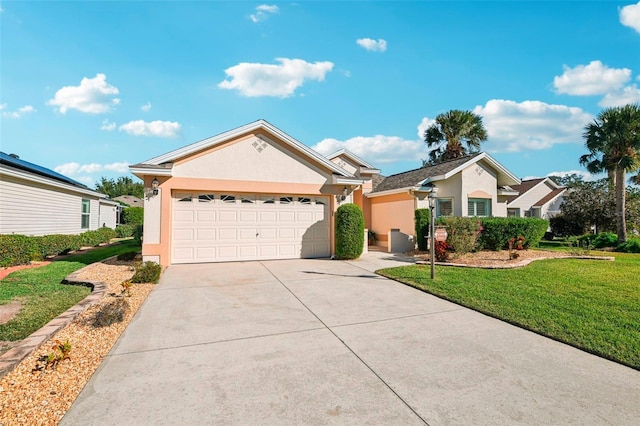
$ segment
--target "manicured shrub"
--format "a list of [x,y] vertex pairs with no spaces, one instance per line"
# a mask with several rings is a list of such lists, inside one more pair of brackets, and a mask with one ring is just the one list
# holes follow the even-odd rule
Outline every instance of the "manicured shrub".
[[336,248],[336,257],[339,259],[354,259],[359,257],[363,253],[364,237],[364,216],[360,207],[354,204],[344,204],[337,209],[335,217],[336,228],[335,232]]
[[133,232],[133,237],[136,242],[140,245],[142,244],[143,236],[143,225],[135,225]]
[[144,209],[141,207],[128,207],[123,210],[123,223],[133,225],[139,225],[143,224],[144,214]]
[[115,231],[118,238],[125,238],[132,237],[135,227],[135,225],[125,224],[121,224],[116,227]]
[[430,219],[430,210],[426,208],[415,209],[414,215],[415,229],[417,240],[419,250],[423,251],[427,251],[427,237],[429,233]]
[[122,322],[124,319],[125,315],[129,308],[129,304],[127,300],[123,298],[117,298],[105,304],[100,307],[100,308],[95,314],[93,322],[93,327],[104,327],[112,325],[112,324]]
[[434,245],[434,255],[435,259],[439,262],[444,262],[448,259],[449,255],[450,246],[448,245],[446,241],[436,241]]
[[160,265],[154,262],[147,261],[140,265],[137,269],[134,275],[130,281],[133,283],[157,283],[160,277],[162,269]]
[[111,228],[107,227],[102,227],[96,230],[100,235],[103,243],[108,243],[112,239],[117,237],[117,234],[115,230]]
[[617,246],[616,251],[620,252],[631,253],[640,253],[640,238],[631,238]]
[[14,234],[0,235],[0,266],[5,267],[26,264],[41,257],[36,240],[32,237]]
[[616,247],[618,243],[618,238],[617,234],[608,232],[602,232],[604,233],[599,233],[595,235],[590,244],[595,248]]
[[451,251],[459,255],[471,252],[476,251],[478,247],[478,239],[483,229],[480,219],[473,217],[442,217],[437,219],[437,224],[446,227],[447,234],[447,242]]
[[481,218],[481,224],[483,229],[479,237],[478,243],[480,248],[488,250],[496,250],[508,249],[508,243],[511,238],[517,238],[521,236],[525,237],[524,248],[535,247],[543,237],[548,227],[548,221],[537,218],[520,218],[516,217],[510,218],[501,218],[493,217],[491,218]]
[[80,235],[83,247],[93,247],[97,246],[102,243],[102,238],[101,234],[94,230],[90,231],[92,230],[81,233]]

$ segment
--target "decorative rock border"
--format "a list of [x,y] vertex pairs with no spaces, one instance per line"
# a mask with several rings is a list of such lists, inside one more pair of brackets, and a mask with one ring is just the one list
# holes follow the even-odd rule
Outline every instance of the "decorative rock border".
[[0,378],[4,376],[8,373],[25,358],[35,351],[56,334],[60,330],[73,321],[75,317],[100,301],[106,292],[107,288],[106,282],[98,281],[90,281],[77,278],[81,271],[92,265],[88,265],[67,276],[62,282],[63,284],[87,286],[92,289],[92,293],[75,305],[55,318],[23,340],[17,345],[0,356]]
[[[611,256],[590,256],[586,255],[582,256],[578,255],[578,256],[548,257],[542,257],[522,260],[514,263],[502,265],[478,265],[442,262],[435,262],[435,265],[463,268],[495,269],[512,269],[526,266],[535,261],[551,259],[579,259],[592,260],[615,261],[615,257]],[[416,261],[416,265],[429,265],[430,261]]]

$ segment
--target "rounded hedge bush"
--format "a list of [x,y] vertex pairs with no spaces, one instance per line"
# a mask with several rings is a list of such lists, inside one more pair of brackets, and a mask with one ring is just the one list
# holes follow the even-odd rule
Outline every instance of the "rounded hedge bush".
[[360,207],[354,204],[344,204],[337,209],[335,217],[335,230],[336,252],[336,258],[341,259],[353,259],[357,258],[362,254],[364,245],[364,216]]

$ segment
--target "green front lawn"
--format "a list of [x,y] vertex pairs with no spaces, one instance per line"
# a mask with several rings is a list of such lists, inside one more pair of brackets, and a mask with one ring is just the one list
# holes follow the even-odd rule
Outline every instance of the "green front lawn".
[[494,270],[450,267],[436,267],[436,280],[430,280],[430,267],[418,265],[385,269],[377,272],[443,298],[582,349],[640,370],[640,254],[602,253],[616,258],[615,262],[597,260],[553,259],[538,261],[519,269]]
[[0,341],[15,341],[23,339],[66,310],[80,301],[92,291],[87,287],[61,284],[62,280],[71,273],[89,264],[129,251],[140,250],[140,246],[136,244],[134,240],[128,240],[115,245],[93,249],[83,254],[71,255],[61,260],[42,267],[17,271],[0,281],[0,304],[5,304],[18,299],[23,307],[19,314],[9,322],[0,326]]

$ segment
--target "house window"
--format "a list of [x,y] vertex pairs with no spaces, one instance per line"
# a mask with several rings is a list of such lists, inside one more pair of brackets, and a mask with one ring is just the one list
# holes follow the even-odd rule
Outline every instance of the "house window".
[[293,203],[293,197],[280,197],[279,202],[280,200],[280,204],[289,204]]
[[507,217],[519,217],[521,216],[520,212],[520,208],[508,208],[507,211]]
[[232,195],[228,195],[224,194],[222,195],[220,195],[220,200],[225,203],[235,203],[236,201],[236,197]]
[[89,229],[90,219],[90,200],[86,199],[82,199],[81,218],[81,229]]
[[198,197],[199,202],[210,202],[214,200],[214,194],[200,194]]
[[446,199],[438,198],[436,208],[436,217],[447,216],[453,216],[453,199]]
[[473,216],[486,217],[491,216],[491,199],[473,198],[468,198],[468,216]]
[[301,204],[311,204],[311,199],[306,197],[298,197],[298,202]]

